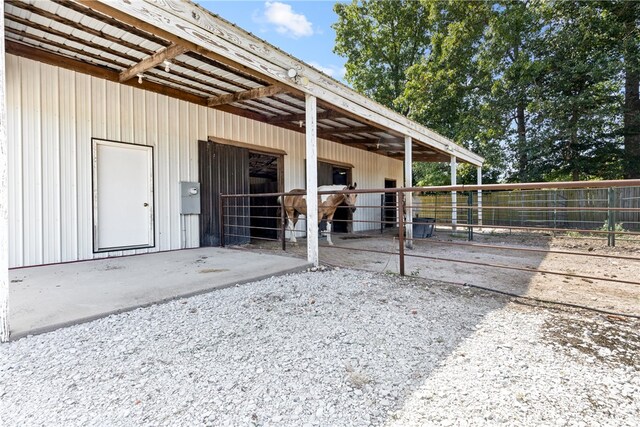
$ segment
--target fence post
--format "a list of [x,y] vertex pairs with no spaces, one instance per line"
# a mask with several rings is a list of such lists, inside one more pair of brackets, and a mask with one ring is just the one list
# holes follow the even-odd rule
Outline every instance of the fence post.
[[474,231],[473,228],[473,192],[469,190],[468,197],[467,222],[468,234],[468,241],[473,241],[473,235]]
[[[483,208],[482,210],[483,202],[483,198],[482,191],[480,188],[477,192],[477,222],[480,227],[483,223]],[[482,186],[482,166],[477,166],[477,185]]]
[[279,196],[280,204],[280,209],[281,231],[281,236],[282,250],[286,252],[286,214],[284,205],[284,201],[285,195],[283,194]]
[[224,219],[224,207],[225,209],[224,202],[224,198],[222,194],[220,194],[219,197],[219,204],[220,210],[219,215],[220,221],[219,219],[220,225],[219,223],[220,229],[220,247],[224,247],[225,245],[225,238],[224,234],[225,230]]
[[608,219],[607,217],[608,223],[608,246],[615,247],[615,211],[610,208],[615,208],[616,200],[615,188],[609,188],[608,191]]
[[434,233],[435,231],[435,224],[437,224],[438,212],[438,199],[437,197],[438,193],[435,193],[434,208]]
[[557,205],[558,201],[557,194],[557,189],[554,189],[554,201],[553,220],[553,226],[554,230],[552,234],[553,234],[553,237],[555,237],[555,230],[557,227]]
[[404,230],[405,226],[404,221],[404,193],[397,192],[398,208],[399,213],[398,217],[399,249],[399,272],[401,276],[405,276],[404,253]]
[[383,234],[384,228],[385,227],[386,213],[387,206],[386,205],[386,193],[381,194],[381,218],[380,229],[380,233]]

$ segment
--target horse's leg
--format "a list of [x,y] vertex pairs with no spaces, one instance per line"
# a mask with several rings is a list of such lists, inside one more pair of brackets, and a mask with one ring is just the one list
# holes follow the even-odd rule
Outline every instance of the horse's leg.
[[331,236],[332,226],[333,218],[333,214],[332,214],[326,218],[326,222],[327,226],[326,230],[327,240],[328,244],[333,246],[333,244]]
[[297,243],[297,240],[295,236],[295,226],[297,222],[297,216],[295,210],[292,211],[292,212],[288,210],[287,213],[288,224],[288,228],[290,232],[290,242],[293,243]]

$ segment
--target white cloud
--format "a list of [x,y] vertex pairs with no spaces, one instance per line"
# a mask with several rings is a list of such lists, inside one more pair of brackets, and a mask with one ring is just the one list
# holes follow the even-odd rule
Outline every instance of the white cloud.
[[325,67],[318,63],[313,61],[308,64],[331,77],[333,77],[336,71],[334,67],[328,66]]
[[342,66],[344,67],[340,67],[337,78],[342,79],[340,80],[344,79],[344,78],[346,74],[346,67]]
[[346,72],[345,67],[340,67],[333,65],[324,66],[314,61],[312,61],[308,64],[329,76],[339,80],[343,79]]
[[314,34],[312,23],[307,19],[305,15],[294,12],[291,5],[279,2],[265,2],[264,13],[264,20],[268,23],[275,25],[278,33],[296,38],[308,36]]

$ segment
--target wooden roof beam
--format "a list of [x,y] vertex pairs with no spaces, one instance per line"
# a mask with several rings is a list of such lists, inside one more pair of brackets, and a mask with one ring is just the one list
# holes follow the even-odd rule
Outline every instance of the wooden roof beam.
[[[124,0],[75,0],[105,14],[170,41],[182,40],[190,43],[206,56],[260,78],[270,83],[291,85],[291,90],[301,95],[311,94],[335,106],[334,110],[359,116],[359,121],[374,126],[380,126],[403,137],[410,136],[415,140],[442,151],[451,151],[460,159],[479,165],[484,161],[482,157],[457,145],[452,141],[423,126],[411,121],[407,118],[380,105],[349,88],[327,78],[318,71],[252,35],[215,16],[192,2],[181,3],[181,8],[173,7],[171,2],[135,2]],[[293,67],[310,81],[304,86],[289,79],[286,72]]]
[[152,55],[147,57],[138,63],[127,69],[122,71],[119,75],[119,82],[124,82],[150,69],[151,69],[164,62],[174,58],[184,53],[188,50],[184,45],[174,43],[169,46],[161,49]]
[[[258,73],[245,65],[243,65],[211,50],[178,36],[170,31],[161,28],[149,23],[145,20],[135,17],[128,13],[121,11],[112,5],[100,1],[92,0],[74,0],[87,7],[111,17],[121,22],[135,27],[176,44],[186,47],[189,53],[195,53],[217,62],[224,66],[234,70],[235,74],[241,73],[244,76],[252,76],[257,80],[273,84],[280,84],[278,80],[262,73]],[[292,91],[302,92],[297,90],[295,87],[291,87]]]
[[282,93],[287,91],[287,88],[281,85],[272,85],[263,87],[251,89],[244,91],[218,96],[213,96],[208,99],[208,106],[213,107],[221,105],[250,100],[272,96],[276,94]]
[[383,130],[369,126],[353,126],[349,128],[347,124],[346,127],[335,128],[324,130],[318,132],[319,135],[331,135],[342,134],[361,133],[366,132],[364,133],[375,132],[384,132]]
[[[305,121],[306,117],[305,112],[300,114],[294,114],[276,117],[269,119],[268,123],[273,124],[292,122]],[[329,119],[338,118],[344,116],[334,111],[330,110],[317,114],[317,120]]]

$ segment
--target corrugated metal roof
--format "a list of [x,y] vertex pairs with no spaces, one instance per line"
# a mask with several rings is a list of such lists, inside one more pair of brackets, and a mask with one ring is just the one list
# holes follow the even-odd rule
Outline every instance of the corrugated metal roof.
[[[33,48],[33,53],[27,54],[36,56],[42,52],[56,55],[117,72],[124,71],[170,45],[171,41],[116,19],[71,0],[39,1],[35,0],[21,1],[12,0],[5,4],[6,40]],[[173,89],[190,96],[195,95],[202,98],[201,104],[205,104],[208,97],[237,93],[268,86],[269,79],[243,68],[220,62],[215,55],[200,51],[183,53],[171,59],[168,73],[163,63],[142,72],[144,80]],[[343,143],[353,142],[377,148],[383,144],[387,151],[403,150],[403,144],[396,141],[398,133],[376,125],[377,129],[371,129],[370,121],[344,116],[325,103],[318,103],[318,128],[324,138]],[[288,92],[227,104],[235,113],[252,112],[250,117],[280,126],[303,130],[300,126],[305,109],[304,99],[298,94]],[[426,149],[424,145],[414,144],[417,153],[437,153]],[[447,153],[440,153],[440,157],[447,158]],[[354,132],[349,132],[344,128],[353,128]],[[13,50],[9,44],[8,53]]]

